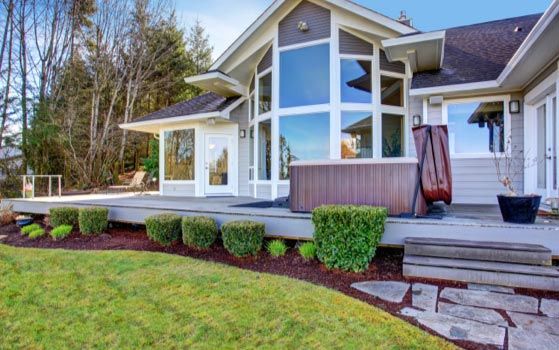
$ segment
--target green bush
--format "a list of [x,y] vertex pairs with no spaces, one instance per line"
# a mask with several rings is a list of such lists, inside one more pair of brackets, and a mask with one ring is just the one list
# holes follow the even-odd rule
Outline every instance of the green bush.
[[209,217],[198,216],[200,217],[182,217],[182,237],[184,244],[193,247],[205,249],[210,247],[215,241],[218,235],[218,227],[216,221]]
[[73,230],[73,226],[69,225],[62,225],[53,229],[50,233],[51,237],[55,240],[63,239],[69,235],[70,235]]
[[222,231],[222,237],[225,248],[232,254],[238,257],[250,255],[256,255],[261,250],[264,236],[265,234],[265,225],[262,223],[251,221],[235,221],[224,224],[221,229]]
[[108,209],[100,207],[92,207],[88,208],[83,208],[79,209],[79,229],[82,234],[101,234],[107,229],[108,225]]
[[314,238],[317,251],[317,257],[329,268],[337,268],[348,271],[360,272],[366,270],[371,260],[375,256],[376,248],[384,231],[384,225],[387,215],[386,208],[363,206],[334,206],[323,206],[315,209],[312,214],[312,221],[315,227]]
[[269,242],[267,246],[267,250],[270,255],[274,257],[278,257],[283,256],[286,254],[288,248],[287,247],[285,243],[281,240],[274,240]]
[[50,219],[50,223],[52,227],[57,227],[63,225],[71,225],[77,228],[79,216],[79,212],[78,208],[66,207],[60,207],[58,208],[49,208]]
[[45,232],[43,228],[39,228],[29,233],[29,238],[31,239],[35,239],[44,235],[45,233]]
[[20,233],[24,235],[28,235],[32,232],[38,229],[41,229],[41,226],[35,223],[33,224],[32,224],[22,227],[20,231],[22,232]]
[[181,234],[181,216],[174,214],[161,214],[152,216],[146,218],[145,221],[148,237],[152,240],[166,246],[179,239]]
[[312,242],[307,242],[302,244],[298,247],[299,253],[305,260],[314,260],[316,257],[316,247],[314,243]]

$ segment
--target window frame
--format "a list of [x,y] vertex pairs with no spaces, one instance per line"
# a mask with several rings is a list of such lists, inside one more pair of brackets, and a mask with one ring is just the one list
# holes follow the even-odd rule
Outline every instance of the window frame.
[[[448,126],[448,109],[449,105],[470,103],[475,102],[483,103],[486,102],[502,102],[504,109],[504,130],[505,134],[504,137],[505,143],[511,137],[511,115],[509,109],[510,95],[492,95],[490,96],[474,97],[443,100],[442,109],[442,118],[441,123]],[[494,156],[493,152],[485,152],[481,153],[450,153],[451,159],[490,159]],[[503,152],[496,152],[497,155],[503,155]]]
[[[198,158],[196,154],[196,150],[199,146],[198,143],[200,135],[199,129],[195,126],[176,126],[178,127],[161,128],[159,133],[160,137],[160,150],[164,151],[160,153],[160,175],[162,184],[190,185],[195,185],[198,179],[197,175],[198,167]],[[193,165],[194,163],[193,180],[165,180],[166,168],[166,160],[165,133],[168,132],[179,131],[183,130],[194,130],[194,146],[195,148]]]
[[[253,105],[254,103],[253,116],[252,121],[256,120],[257,117],[263,118],[267,117],[272,114],[273,110],[274,101],[275,99],[273,85],[274,87],[274,80],[275,78],[273,72],[273,67],[269,67],[261,72],[257,72],[255,80],[254,99]],[[270,110],[264,113],[260,113],[260,99],[259,101],[260,93],[260,80],[269,74],[270,74],[272,83],[271,96],[271,103]]]

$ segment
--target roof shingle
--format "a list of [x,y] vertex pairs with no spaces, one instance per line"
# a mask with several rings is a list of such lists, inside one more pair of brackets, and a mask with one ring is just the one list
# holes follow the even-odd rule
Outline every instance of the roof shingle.
[[240,98],[239,96],[226,98],[218,95],[212,92],[208,92],[192,99],[177,103],[168,107],[151,113],[136,119],[132,122],[140,122],[178,117],[204,113],[221,112],[231,105]]
[[[416,73],[413,78],[412,89],[495,80],[499,75],[540,18],[541,14],[530,15],[447,29],[446,34],[443,64],[440,70]],[[518,26],[521,30],[515,31]]]

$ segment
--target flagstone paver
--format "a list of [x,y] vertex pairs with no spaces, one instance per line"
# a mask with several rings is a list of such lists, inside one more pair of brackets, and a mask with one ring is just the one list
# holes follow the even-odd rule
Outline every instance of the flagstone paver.
[[505,335],[505,328],[478,322],[432,312],[423,312],[416,317],[417,321],[421,324],[429,328],[448,339],[469,341],[481,344],[492,345],[499,347],[503,347]]
[[444,288],[439,297],[455,303],[463,305],[512,311],[531,313],[538,313],[538,299],[529,296],[517,295],[513,295],[484,291],[480,291],[451,288]]
[[[515,325],[519,328],[552,334],[559,335],[559,318],[552,318],[544,316],[529,315],[521,313],[513,312],[507,312],[507,313]],[[557,346],[559,349],[559,342]]]
[[383,300],[395,303],[401,303],[404,297],[410,288],[410,284],[402,282],[390,281],[370,281],[357,283],[352,284],[351,287],[368,294],[379,298]]
[[468,285],[468,289],[472,290],[485,291],[495,292],[509,294],[515,294],[514,289],[512,288],[500,286],[492,285],[469,283]]
[[435,312],[437,303],[438,293],[438,286],[419,283],[414,283],[412,286],[412,305],[417,308],[427,311]]
[[557,300],[545,299],[541,299],[540,309],[541,313],[550,317],[559,317],[559,301]]
[[405,307],[400,310],[400,314],[404,315],[405,316],[417,318],[423,311],[416,309],[408,307]]
[[516,328],[509,328],[508,337],[508,350],[557,350],[559,347],[559,336],[541,332]]
[[438,307],[438,312],[442,314],[456,317],[475,321],[491,325],[508,326],[508,322],[497,312],[493,310],[489,309],[485,309],[477,307],[454,304],[439,302]]

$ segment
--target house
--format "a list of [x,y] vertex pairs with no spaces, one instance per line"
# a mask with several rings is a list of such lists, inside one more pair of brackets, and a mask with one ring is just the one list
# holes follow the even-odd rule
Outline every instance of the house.
[[455,203],[474,204],[496,204],[496,194],[504,191],[498,181],[492,157],[510,148],[517,165],[515,183],[518,192],[539,193],[545,197],[559,197],[557,179],[559,169],[557,161],[559,132],[557,95],[559,90],[559,1],[554,0],[545,13],[506,19],[425,33],[409,25],[409,21],[392,19],[347,0],[276,0],[215,62],[207,73],[186,78],[187,82],[209,92],[202,95],[136,119],[120,128],[158,135],[160,142],[160,194],[175,196],[248,196],[267,200],[289,195],[290,175],[289,166],[293,161],[374,159],[416,157],[410,128],[420,123],[448,124]]

